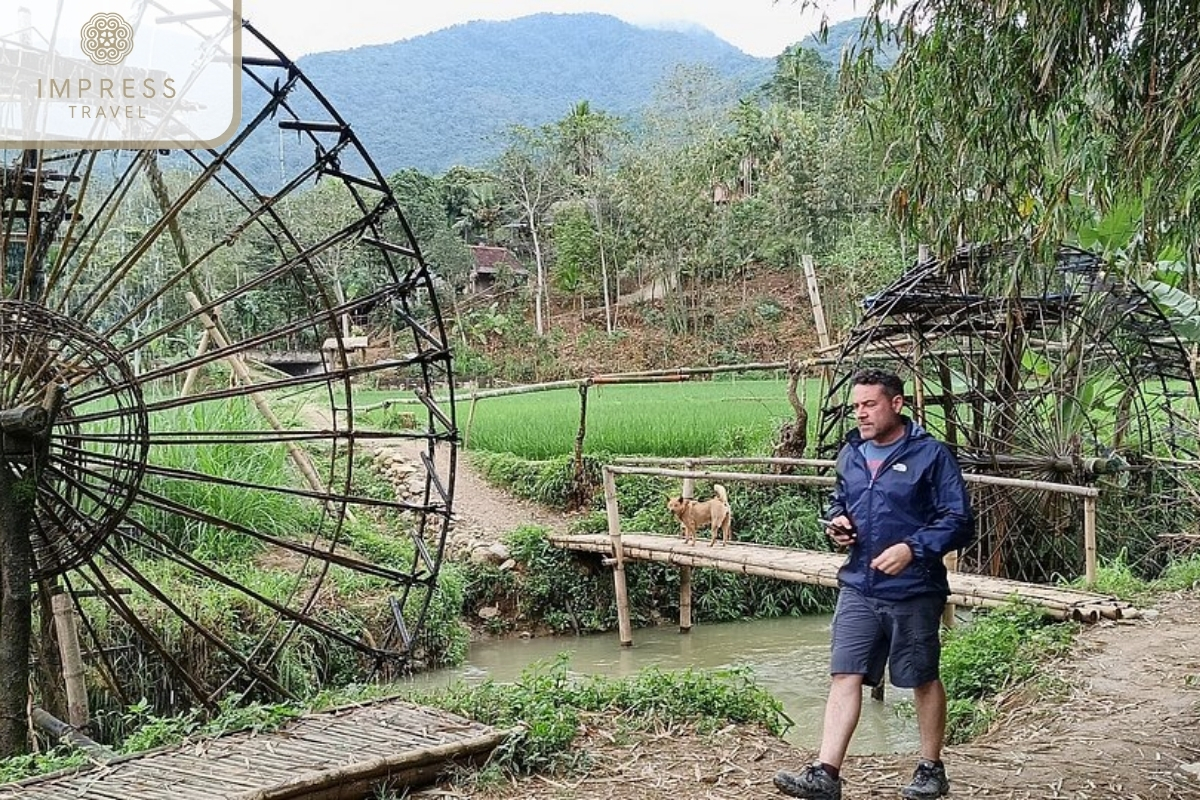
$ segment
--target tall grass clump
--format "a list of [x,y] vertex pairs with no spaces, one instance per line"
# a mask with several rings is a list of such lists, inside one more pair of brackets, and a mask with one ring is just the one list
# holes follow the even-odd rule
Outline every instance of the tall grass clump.
[[195,473],[195,478],[178,478],[147,475],[141,484],[144,491],[230,523],[223,526],[144,504],[136,505],[132,516],[144,528],[166,538],[177,547],[205,561],[243,560],[263,549],[260,540],[234,529],[243,528],[288,539],[315,529],[321,514],[319,506],[294,496],[263,489],[226,485],[205,479],[205,476],[271,487],[294,487],[298,480],[284,445],[258,442],[218,441],[220,433],[259,429],[262,423],[248,398],[231,398],[157,412],[154,420],[155,430],[206,435],[204,444],[154,444],[149,454],[149,463],[159,467]]
[[1156,582],[1156,586],[1168,591],[1183,591],[1200,589],[1200,552],[1173,562],[1166,569]]

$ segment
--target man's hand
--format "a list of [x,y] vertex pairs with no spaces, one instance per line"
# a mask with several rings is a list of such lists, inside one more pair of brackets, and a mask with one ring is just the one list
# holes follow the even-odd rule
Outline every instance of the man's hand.
[[888,575],[897,575],[907,567],[913,560],[913,553],[908,544],[902,542],[889,547],[872,560],[871,567]]
[[843,514],[837,516],[830,520],[826,527],[826,533],[834,542],[838,547],[847,547],[855,543],[856,539],[856,534],[851,521],[848,516]]

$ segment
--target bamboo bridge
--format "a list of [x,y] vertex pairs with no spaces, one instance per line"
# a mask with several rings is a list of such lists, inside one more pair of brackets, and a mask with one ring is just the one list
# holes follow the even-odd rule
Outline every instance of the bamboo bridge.
[[[845,558],[845,554],[736,542],[710,546],[702,530],[695,544],[688,544],[678,537],[641,533],[621,533],[623,561],[653,561],[684,567],[703,567],[749,575],[830,587],[837,587],[837,572]],[[976,607],[998,606],[1017,598],[1036,606],[1050,617],[1091,622],[1137,616],[1137,610],[1129,603],[1089,592],[952,571],[949,576],[951,592],[948,602],[957,605]],[[549,541],[559,548],[613,556],[613,544],[608,534],[587,535],[550,535]]]
[[393,699],[303,716],[272,732],[242,732],[106,760],[94,765],[0,786],[0,800],[291,800],[330,800],[371,796],[374,787],[389,780],[399,787],[430,782],[456,765],[486,758],[508,734],[455,715]]
[[[680,630],[691,629],[691,569],[698,567],[836,588],[838,572],[845,554],[740,542],[709,546],[707,530],[697,531],[697,542],[689,544],[680,537],[621,531],[615,483],[616,475],[637,474],[683,478],[683,496],[690,497],[695,478],[717,481],[831,486],[833,476],[697,471],[696,465],[731,464],[786,464],[791,466],[830,467],[834,463],[828,460],[751,458],[743,459],[619,459],[602,469],[609,532],[605,534],[579,535],[553,534],[548,539],[554,546],[568,550],[601,554],[613,569],[621,645],[632,645],[632,629],[624,567],[627,561],[646,561],[672,564],[680,568]],[[1140,613],[1131,603],[1087,591],[958,572],[955,557],[948,556],[950,593],[947,620],[952,623],[954,606],[993,607],[1018,599],[1039,608],[1046,616],[1087,622],[1136,617]],[[1088,585],[1095,579],[1096,563],[1095,511],[1098,492],[1094,487],[1056,484],[982,475],[965,475],[968,483],[987,483],[1075,495],[1083,498],[1085,573]],[[652,467],[656,464],[683,465],[683,469]]]

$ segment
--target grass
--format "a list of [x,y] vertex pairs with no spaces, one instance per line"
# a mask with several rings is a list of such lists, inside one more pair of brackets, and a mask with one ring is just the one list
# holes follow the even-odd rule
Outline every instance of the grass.
[[[618,454],[672,456],[725,455],[769,452],[774,432],[783,421],[793,419],[784,380],[717,380],[669,384],[594,386],[589,391],[585,451]],[[572,451],[579,424],[580,398],[576,389],[561,390],[483,399],[477,402],[475,416],[467,432],[470,401],[460,394],[456,403],[459,426],[467,433],[469,449],[511,453],[527,459],[544,459]],[[355,402],[366,406],[385,398],[384,393],[356,393]],[[384,412],[369,412],[359,420],[366,425],[384,426]],[[809,393],[810,416],[816,414],[817,381],[813,381]]]
[[947,741],[951,743],[965,742],[983,733],[994,719],[995,709],[993,698],[1006,688],[1033,677],[1041,664],[1067,651],[1078,628],[1075,624],[1050,624],[1033,605],[1011,603],[997,609],[977,612],[971,624],[950,629],[946,632],[941,660],[941,674],[948,700]]
[[[132,516],[145,528],[157,532],[179,548],[203,560],[220,563],[249,560],[263,548],[261,541],[232,528],[241,527],[284,538],[304,538],[319,526],[321,511],[318,505],[281,492],[210,482],[201,477],[177,479],[150,475],[143,482],[143,488],[196,511],[232,524],[220,525],[144,505],[135,506]],[[295,468],[283,444],[225,442],[196,445],[159,443],[151,447],[148,460],[156,466],[272,487],[290,487],[298,483]],[[211,433],[259,429],[263,424],[248,398],[236,398],[167,410],[154,417],[157,432]]]
[[513,773],[569,770],[587,755],[572,751],[571,746],[583,727],[584,713],[617,713],[633,729],[647,730],[663,724],[685,721],[716,727],[728,723],[759,723],[778,736],[792,724],[782,710],[782,704],[757,685],[746,668],[702,671],[690,669],[671,671],[650,667],[630,678],[616,679],[598,675],[580,679],[570,675],[568,656],[562,655],[554,662],[533,664],[512,684],[488,680],[472,687],[460,683],[435,693],[413,698],[415,702],[436,706],[497,727],[516,729],[494,756],[494,761]]
[[1132,602],[1146,602],[1159,592],[1186,591],[1200,589],[1200,553],[1172,560],[1157,578],[1147,579],[1137,574],[1128,561],[1126,551],[1121,551],[1117,556],[1100,560],[1095,583],[1089,588],[1082,577],[1070,582],[1075,588],[1086,588],[1097,593],[1109,595]]

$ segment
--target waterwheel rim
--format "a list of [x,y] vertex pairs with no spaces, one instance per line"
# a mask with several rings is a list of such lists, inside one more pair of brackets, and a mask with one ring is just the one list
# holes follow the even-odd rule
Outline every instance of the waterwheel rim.
[[[179,152],[75,149],[4,151],[0,203],[9,224],[0,227],[0,249],[9,257],[0,306],[0,344],[10,353],[33,337],[47,345],[68,389],[50,437],[53,462],[39,491],[35,576],[71,590],[102,673],[128,674],[97,633],[104,620],[123,621],[140,657],[154,656],[172,676],[172,692],[181,687],[208,705],[230,691],[296,694],[304,681],[278,673],[286,652],[297,645],[337,651],[365,671],[405,668],[415,659],[440,574],[454,491],[457,434],[451,356],[434,277],[387,181],[348,124],[299,66],[251,25],[243,24],[243,117],[238,131],[220,148]],[[274,552],[291,573],[291,589],[267,592],[218,555],[191,547],[187,532],[205,529],[258,552]],[[419,400],[413,429],[384,432],[365,427],[356,411],[355,389],[382,378],[404,381],[395,395]],[[363,493],[366,458],[375,446],[401,440],[416,443],[424,457],[410,463],[404,494]],[[229,635],[204,622],[194,610],[196,587],[222,587],[266,620],[252,636]],[[348,545],[352,519],[375,514],[394,520],[407,543],[404,558],[387,561]],[[207,466],[204,454],[216,448],[286,460],[287,482],[244,475],[232,479]],[[179,652],[179,642],[148,625],[129,592],[174,621],[188,640],[215,652],[221,668],[199,675]],[[202,495],[214,490],[236,499],[305,507],[292,529],[267,513],[247,516],[215,510]],[[324,355],[318,372],[290,375],[253,367],[253,360],[293,343]],[[387,594],[370,620],[358,619],[329,601],[339,583],[373,582]],[[365,355],[350,324],[399,333],[392,352]],[[165,586],[164,576],[182,576],[192,588]],[[102,523],[72,509],[81,504],[97,510]],[[349,292],[338,270],[351,270],[356,284]],[[198,374],[202,379],[184,396],[180,388]],[[322,214],[327,207],[346,210],[341,219]],[[313,205],[313,189],[332,203]]]

